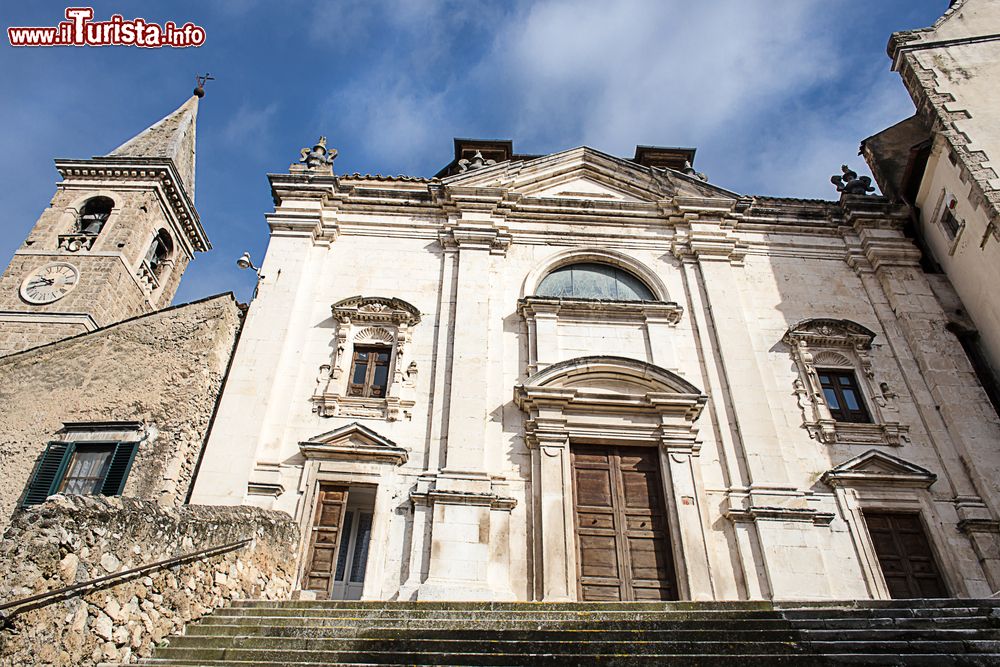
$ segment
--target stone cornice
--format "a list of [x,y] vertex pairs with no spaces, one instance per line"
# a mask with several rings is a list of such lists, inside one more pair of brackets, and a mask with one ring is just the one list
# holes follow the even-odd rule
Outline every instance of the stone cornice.
[[175,167],[170,159],[156,158],[101,157],[88,160],[78,160],[56,159],[55,166],[67,184],[78,182],[98,181],[101,186],[110,181],[146,181],[154,183],[160,187],[166,204],[181,235],[195,251],[207,251],[212,247],[194,205],[183,186]]
[[557,297],[527,296],[518,301],[519,310],[524,317],[533,317],[548,315],[571,318],[630,319],[642,320],[647,319],[663,320],[670,324],[676,324],[681,318],[684,309],[675,302],[649,301],[614,301],[595,299],[581,299]]
[[499,510],[510,511],[516,506],[517,502],[515,498],[502,496],[494,493],[480,493],[465,491],[434,489],[424,491],[414,491],[410,493],[410,500],[415,504],[433,505],[438,504],[482,506]]

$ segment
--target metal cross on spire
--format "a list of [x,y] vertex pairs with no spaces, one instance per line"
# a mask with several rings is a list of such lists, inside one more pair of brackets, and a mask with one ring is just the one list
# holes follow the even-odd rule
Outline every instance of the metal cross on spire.
[[197,85],[193,92],[194,95],[200,98],[205,96],[204,84],[208,81],[216,79],[210,75],[207,71],[205,75],[196,75],[196,79]]

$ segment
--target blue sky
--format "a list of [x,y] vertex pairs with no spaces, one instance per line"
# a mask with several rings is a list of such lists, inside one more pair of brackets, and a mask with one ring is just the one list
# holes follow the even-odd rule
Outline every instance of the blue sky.
[[[517,152],[546,153],[583,145],[630,158],[636,144],[697,147],[696,167],[717,184],[744,194],[836,198],[830,178],[844,161],[860,169],[859,140],[913,113],[912,105],[884,50],[893,31],[929,26],[947,7],[947,0],[713,0],[581,1],[369,0],[311,2],[251,0],[144,2],[93,2],[96,21],[116,13],[160,23],[193,21],[208,31],[205,46],[187,49],[89,48],[11,48],[4,37],[0,52],[0,178],[5,185],[0,261],[4,267],[54,193],[53,157],[82,158],[104,154],[181,104],[190,95],[196,71],[213,73],[199,116],[196,205],[215,249],[195,258],[174,301],[181,302],[232,289],[244,301],[252,292],[253,276],[236,268],[235,259],[246,249],[259,261],[268,243],[264,213],[273,209],[265,173],[284,171],[322,133],[340,152],[335,171],[431,176],[452,158],[452,137],[511,138]],[[62,18],[66,3],[3,1],[3,25],[54,25]]]

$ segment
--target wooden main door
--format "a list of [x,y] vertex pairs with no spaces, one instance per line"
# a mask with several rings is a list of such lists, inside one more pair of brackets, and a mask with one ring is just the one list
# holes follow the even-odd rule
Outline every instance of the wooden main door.
[[919,515],[907,513],[865,512],[864,516],[891,598],[935,598],[948,597],[948,592],[941,577]]
[[333,590],[336,567],[338,562],[337,553],[343,527],[348,496],[348,488],[343,486],[324,485],[320,486],[312,528],[303,586],[304,590],[316,591],[319,598],[328,598]]
[[573,481],[577,552],[578,595],[580,600],[674,600],[678,597],[659,462],[659,452],[656,448],[580,446],[572,448]]

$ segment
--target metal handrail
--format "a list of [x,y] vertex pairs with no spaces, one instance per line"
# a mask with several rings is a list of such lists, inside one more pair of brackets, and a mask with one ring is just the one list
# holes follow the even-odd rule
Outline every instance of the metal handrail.
[[231,543],[207,548],[102,576],[87,581],[0,604],[0,625],[6,625],[10,619],[24,612],[97,589],[108,582],[133,578],[152,571],[237,550],[252,542],[254,538],[248,538]]

